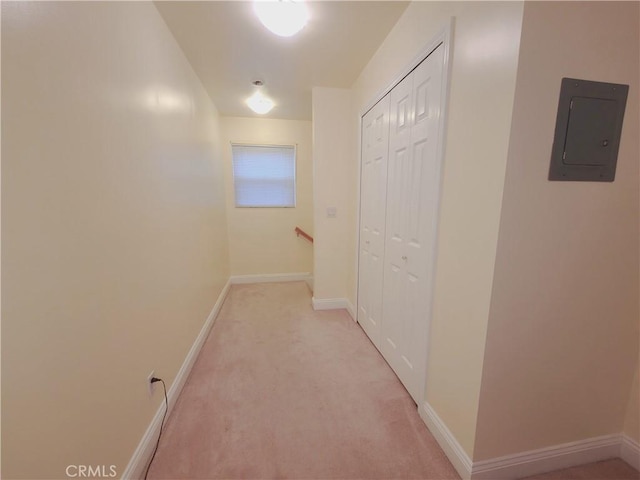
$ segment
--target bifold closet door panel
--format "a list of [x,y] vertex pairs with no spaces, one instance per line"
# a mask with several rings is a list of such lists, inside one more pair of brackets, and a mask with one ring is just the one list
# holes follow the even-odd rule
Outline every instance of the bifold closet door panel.
[[404,322],[404,307],[408,299],[404,281],[405,272],[404,249],[404,205],[407,192],[408,168],[411,162],[409,145],[411,140],[413,74],[409,74],[390,93],[390,119],[389,152],[387,176],[387,198],[384,267],[383,316],[383,326],[381,334],[381,350],[386,360],[407,387],[404,372],[403,360],[404,352],[403,338]]
[[382,315],[382,297],[384,264],[383,262],[385,235],[387,176],[388,142],[389,136],[389,96],[387,95],[379,102],[363,117],[362,128],[361,179],[361,202],[358,295],[358,308],[357,319],[375,346],[380,349],[380,326]]
[[440,178],[440,167],[437,146],[441,121],[441,93],[443,69],[443,48],[441,45],[408,76],[390,92],[390,123],[384,268],[384,282],[381,351],[416,402],[421,403],[424,395],[428,338],[428,325],[431,300],[433,261],[436,236]]

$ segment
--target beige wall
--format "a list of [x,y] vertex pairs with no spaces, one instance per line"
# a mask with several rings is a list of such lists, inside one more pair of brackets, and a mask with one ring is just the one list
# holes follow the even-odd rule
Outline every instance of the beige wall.
[[[638,2],[529,2],[525,7],[512,129],[483,374],[474,460],[480,460],[622,431],[634,373],[638,367],[638,200],[638,165],[639,13]],[[566,77],[630,84],[615,183],[569,182],[551,182],[547,180],[561,78]]]
[[639,411],[640,407],[639,370],[636,370],[627,408],[623,432],[640,444],[640,418]]
[[345,238],[347,274],[347,298],[354,310],[354,314],[357,314],[358,265],[360,214],[359,208],[360,192],[360,167],[361,139],[360,135],[361,127],[361,118],[354,99],[354,90],[351,90],[350,103],[350,122],[348,126],[352,140],[349,146],[346,175],[352,181],[351,188],[347,189],[345,200],[348,208],[348,230]]
[[[255,118],[221,117],[221,138],[225,171],[231,274],[236,275],[292,273],[307,273],[313,271],[313,245],[294,234],[295,227],[299,226],[309,234],[314,235],[313,214],[313,194],[311,140],[311,121],[302,121]],[[234,195],[231,142],[256,144],[297,145],[296,174],[296,192],[297,196],[295,208],[235,208]]]
[[412,2],[353,87],[358,115],[415,58],[432,38],[455,16],[450,97],[439,232],[439,245],[426,396],[428,401],[470,457],[473,452],[478,399],[501,204],[516,75],[523,4],[519,2]]
[[[315,87],[312,92],[313,128],[314,219],[316,241],[314,251],[314,299],[343,299],[348,297],[349,293],[348,279],[354,266],[353,256],[348,251],[354,247],[353,214],[355,208],[353,191],[357,183],[351,163],[354,158],[353,118],[350,90]],[[336,207],[336,218],[328,218],[326,210],[330,207]]]
[[170,385],[228,278],[227,237],[216,111],[152,3],[28,2],[2,2],[2,308],[2,461],[4,478],[64,478],[67,464],[115,465],[120,476],[162,400],[160,393],[149,399],[146,378],[152,369]]

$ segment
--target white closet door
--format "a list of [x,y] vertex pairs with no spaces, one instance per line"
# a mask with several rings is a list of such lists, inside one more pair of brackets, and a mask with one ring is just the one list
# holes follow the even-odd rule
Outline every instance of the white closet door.
[[382,314],[383,265],[387,178],[388,141],[389,135],[389,96],[387,95],[370,110],[363,118],[362,132],[361,201],[360,242],[358,294],[358,321],[376,347],[380,349],[380,325]]
[[423,400],[426,376],[426,362],[428,339],[428,326],[431,303],[432,278],[440,178],[440,168],[437,147],[441,114],[441,89],[443,69],[443,49],[441,45],[408,76],[390,92],[390,123],[385,253],[384,258],[384,283],[381,351],[416,402],[420,404]]

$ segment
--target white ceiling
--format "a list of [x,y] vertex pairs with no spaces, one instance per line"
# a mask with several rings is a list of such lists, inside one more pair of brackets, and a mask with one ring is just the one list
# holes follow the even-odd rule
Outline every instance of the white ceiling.
[[410,2],[402,1],[307,1],[311,14],[311,20],[300,33],[290,38],[278,37],[267,30],[254,15],[251,1],[156,1],[156,6],[222,115],[235,116],[256,116],[243,101],[253,93],[252,80],[261,79],[266,83],[262,90],[275,101],[276,106],[266,117],[311,120],[311,90],[312,86],[349,88]]

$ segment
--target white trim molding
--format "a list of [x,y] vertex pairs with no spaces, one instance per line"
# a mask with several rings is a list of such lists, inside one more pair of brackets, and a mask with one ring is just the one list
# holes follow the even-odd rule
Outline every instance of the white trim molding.
[[445,101],[443,106],[443,110],[447,107],[448,103],[449,80],[452,68],[451,56],[452,48],[453,33],[455,22],[455,17],[450,17],[449,19],[432,38],[412,59],[389,84],[372,97],[374,98],[360,111],[360,119],[370,110],[421,63],[425,59],[441,44],[444,44],[445,51],[444,66],[445,75],[443,79],[443,87],[447,89],[447,94],[443,97]]
[[325,310],[344,309],[349,310],[350,306],[350,302],[345,298],[337,298],[319,299],[312,296],[312,305],[314,310]]
[[567,443],[519,453],[473,463],[471,479],[483,479],[490,480],[513,479],[535,475],[555,470],[617,457],[620,452],[621,434],[611,434]]
[[347,299],[346,302],[347,302],[347,306],[346,308],[349,314],[354,321],[357,321],[356,314],[356,310],[353,304]]
[[[167,417],[168,417],[179,396],[193,366],[222,307],[230,288],[231,281],[227,281],[210,313],[201,329],[167,393],[168,405]],[[139,443],[122,475],[122,480],[137,480],[143,477],[156,444],[165,408],[164,402],[162,402]]]
[[620,434],[611,434],[504,456],[491,459],[473,462],[446,425],[426,400],[419,412],[422,419],[463,480],[513,480],[556,470],[613,458],[620,458],[636,469],[640,469],[640,444],[626,435]]
[[420,416],[454,467],[463,480],[467,480],[471,479],[472,463],[471,459],[448,428],[428,402],[425,401],[419,411]]
[[640,443],[639,443],[627,435],[623,433],[620,446],[620,457],[626,462],[637,470],[640,470]]
[[[435,213],[431,226],[434,233],[434,241],[428,254],[430,265],[435,266],[437,258],[441,203],[444,179],[444,166],[446,158],[446,145],[450,98],[453,44],[454,39],[455,17],[450,17],[423,48],[389,85],[373,98],[360,113],[360,124],[358,142],[359,147],[358,178],[362,182],[361,155],[363,117],[438,48],[442,46],[442,76],[440,89],[441,101],[438,123],[438,133],[435,139],[436,145],[436,160],[433,174],[436,182],[433,186],[435,190]],[[431,328],[433,313],[433,305],[435,278],[435,268],[431,268],[426,277],[427,288],[424,293],[426,295],[425,326],[427,333]],[[359,287],[360,275],[359,263],[360,259],[360,229],[362,202],[359,186],[358,190],[357,205],[358,215],[356,255],[356,297],[360,295]],[[428,341],[416,360],[419,371],[428,372],[429,343]],[[421,374],[414,392],[424,392],[426,388],[426,376]],[[416,396],[415,398],[418,403],[423,399]],[[357,298],[356,303],[359,309],[360,299]],[[356,313],[352,318],[357,319],[357,310],[353,309]]]
[[230,280],[231,284],[241,284],[264,283],[287,282],[304,281],[312,287],[313,283],[313,279],[311,273],[305,272],[307,273],[292,273],[270,274],[239,275],[231,276]]

